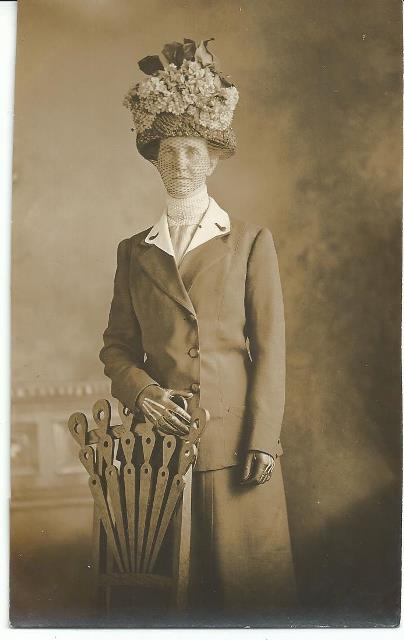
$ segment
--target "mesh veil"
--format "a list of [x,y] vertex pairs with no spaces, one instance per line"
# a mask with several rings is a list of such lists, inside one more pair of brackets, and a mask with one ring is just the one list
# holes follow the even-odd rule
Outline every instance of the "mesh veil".
[[193,137],[184,136],[163,139],[160,144],[157,160],[153,161],[159,172],[168,194],[174,198],[185,198],[199,189],[204,185],[208,176],[212,173],[217,161],[217,152],[209,147],[205,140]]

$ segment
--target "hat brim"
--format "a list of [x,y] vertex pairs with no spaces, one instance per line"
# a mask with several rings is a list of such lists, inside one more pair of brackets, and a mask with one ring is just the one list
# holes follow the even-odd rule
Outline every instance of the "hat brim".
[[157,115],[151,127],[142,132],[137,134],[136,141],[137,147],[141,155],[148,160],[152,161],[156,161],[158,156],[160,141],[170,137],[181,137],[185,136],[200,137],[206,140],[209,146],[215,150],[221,159],[229,158],[235,153],[237,144],[235,134],[231,126],[224,130],[213,130],[196,124],[192,117],[188,115],[177,116],[169,113],[162,113]]

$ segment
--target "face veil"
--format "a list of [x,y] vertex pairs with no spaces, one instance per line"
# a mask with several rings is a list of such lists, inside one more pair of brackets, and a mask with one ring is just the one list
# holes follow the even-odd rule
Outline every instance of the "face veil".
[[167,192],[172,198],[185,198],[199,189],[205,184],[207,177],[211,175],[218,161],[218,155],[215,151],[210,149],[204,139],[195,137],[175,137],[162,140],[160,144],[157,160],[153,161],[159,172]]

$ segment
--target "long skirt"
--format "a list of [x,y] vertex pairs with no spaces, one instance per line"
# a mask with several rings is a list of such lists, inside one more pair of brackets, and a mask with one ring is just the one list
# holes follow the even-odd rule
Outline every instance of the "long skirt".
[[192,490],[191,577],[190,613],[196,623],[212,616],[211,624],[230,624],[240,622],[254,625],[287,625],[294,616],[297,606],[296,589],[281,465],[278,458],[271,480],[261,485],[240,485],[241,467],[237,466],[211,471],[194,472]]

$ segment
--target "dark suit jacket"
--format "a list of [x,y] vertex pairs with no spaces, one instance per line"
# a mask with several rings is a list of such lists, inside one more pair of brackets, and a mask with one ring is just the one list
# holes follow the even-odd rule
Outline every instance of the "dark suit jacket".
[[234,465],[242,461],[247,449],[255,449],[279,455],[282,451],[279,439],[284,408],[285,365],[284,310],[276,253],[271,234],[267,229],[231,218],[231,232],[210,240],[187,253],[178,270],[174,258],[159,248],[144,242],[148,229],[119,243],[113,300],[100,358],[105,365],[105,373],[112,380],[111,394],[133,410],[138,393],[147,385],[156,382],[166,388],[190,388],[195,392],[189,408],[199,405],[209,410],[210,420],[200,442],[197,470],[212,470]]

